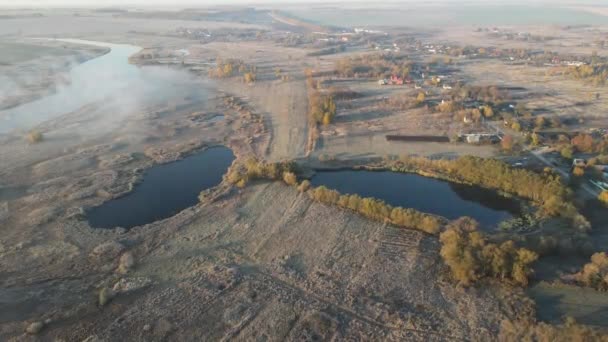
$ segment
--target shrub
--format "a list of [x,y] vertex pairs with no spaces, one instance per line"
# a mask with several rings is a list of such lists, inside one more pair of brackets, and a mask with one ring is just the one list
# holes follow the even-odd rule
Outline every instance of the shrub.
[[26,136],[26,140],[31,144],[36,144],[42,142],[44,139],[44,137],[42,133],[36,130],[31,130]]
[[563,147],[560,152],[561,156],[566,159],[573,159],[573,157],[574,151],[572,146],[568,145],[568,146]]
[[256,80],[256,74],[252,73],[253,72],[248,72],[246,73],[245,73],[243,77],[244,77],[244,82],[248,84],[254,83]]
[[118,273],[125,274],[135,265],[135,260],[131,252],[125,252],[121,257],[119,261],[119,266],[117,270]]
[[512,241],[506,241],[499,245],[487,242],[483,234],[478,231],[478,223],[471,218],[465,217],[451,222],[440,236],[441,247],[440,254],[446,264],[450,269],[454,278],[462,285],[468,286],[480,279],[486,277],[493,277],[505,280],[510,280],[516,284],[524,286],[528,284],[528,277],[531,273],[530,265],[538,258],[538,254],[523,248],[517,248]]
[[605,190],[601,192],[598,197],[599,201],[608,206],[608,191]]
[[576,281],[583,285],[604,291],[608,290],[608,253],[604,252],[599,252],[592,255],[591,262],[586,264],[580,272],[575,275]]
[[581,177],[585,175],[585,171],[584,168],[578,166],[573,169],[572,174],[577,177]]
[[[287,182],[283,176],[287,173],[293,173],[293,177],[295,177],[295,166],[292,162],[270,163],[259,161],[254,158],[250,158],[242,164],[238,164],[233,166],[227,176],[227,181],[241,188],[245,186],[249,180],[263,179],[276,180],[282,179]],[[292,185],[296,184],[295,180]]]
[[511,126],[512,129],[517,132],[520,132],[522,128],[520,123],[518,122],[514,122]]
[[419,92],[416,99],[416,103],[418,104],[422,104],[426,100],[426,96],[424,92]]
[[105,287],[101,289],[99,293],[98,300],[99,305],[103,307],[104,306],[115,296],[115,294],[112,289],[110,289]]
[[514,138],[510,135],[505,135],[501,141],[501,145],[502,149],[509,152],[513,149],[515,142],[514,143]]
[[283,175],[283,181],[288,185],[294,186],[297,185],[297,179],[296,175],[292,172],[284,172]]
[[591,136],[587,134],[579,134],[571,140],[571,144],[575,147],[576,147],[576,150],[581,152],[588,153],[593,152],[594,148],[594,142],[592,136]]
[[298,187],[298,191],[303,192],[305,192],[309,190],[311,186],[311,185],[310,181],[306,180],[303,180]]

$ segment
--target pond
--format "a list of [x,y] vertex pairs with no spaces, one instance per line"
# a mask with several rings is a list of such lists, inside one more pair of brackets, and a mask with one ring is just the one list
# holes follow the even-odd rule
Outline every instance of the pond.
[[142,49],[136,46],[74,39],[56,39],[62,43],[91,45],[109,48],[109,53],[80,64],[71,69],[69,73],[70,84],[59,86],[54,94],[0,112],[0,134],[7,133],[16,130],[27,130],[46,121],[77,110],[89,104],[102,103],[107,109],[99,114],[114,118],[176,99],[190,97],[205,100],[207,93],[201,82],[184,71],[172,69],[167,67],[151,66],[140,67],[129,63],[129,57]]
[[312,185],[317,186],[323,185],[329,188],[334,189],[344,194],[357,194],[363,197],[372,197],[380,199],[391,205],[414,209],[424,212],[442,216],[451,219],[467,216],[474,218],[484,227],[494,227],[500,222],[521,214],[521,206],[517,200],[500,196],[497,192],[479,187],[458,184],[418,175],[385,171],[338,170],[340,171],[318,171],[311,180]]
[[91,226],[95,228],[112,228],[116,227],[131,228],[171,217],[181,211],[198,203],[198,197],[201,191],[217,186],[222,180],[223,175],[235,158],[231,150],[225,147],[213,147],[204,151],[175,162],[154,166],[144,173],[142,181],[127,195],[107,202],[98,207],[90,209],[87,213],[87,218]]

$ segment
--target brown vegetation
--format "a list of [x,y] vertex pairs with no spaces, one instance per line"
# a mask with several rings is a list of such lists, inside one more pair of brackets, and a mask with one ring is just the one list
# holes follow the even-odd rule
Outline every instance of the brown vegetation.
[[340,59],[335,64],[335,69],[337,74],[343,77],[366,77],[383,78],[391,75],[395,75],[404,78],[408,77],[413,64],[403,56],[396,56],[392,54],[368,54],[360,56]]
[[273,163],[269,163],[251,158],[241,164],[237,164],[232,166],[226,177],[227,181],[232,184],[243,187],[250,181],[260,179],[277,180],[281,180],[290,185],[296,185],[297,181],[295,173],[295,164],[289,162]]
[[414,209],[397,207],[393,207],[378,199],[372,198],[363,198],[357,195],[341,194],[338,191],[329,189],[323,186],[321,186],[310,190],[310,194],[313,199],[322,203],[335,205],[352,210],[364,216],[374,220],[389,222],[397,226],[419,230],[431,234],[437,234],[445,221],[445,219],[418,211]]
[[605,190],[601,192],[598,197],[599,201],[603,203],[604,205],[608,206],[608,191]]
[[245,187],[248,181],[259,179],[280,180],[291,186],[296,186],[300,192],[308,192],[313,199],[322,203],[335,205],[355,211],[371,219],[389,222],[398,226],[420,230],[430,234],[437,234],[446,220],[440,217],[419,212],[413,209],[397,207],[393,207],[380,200],[372,198],[362,198],[357,195],[341,194],[337,191],[328,189],[323,186],[311,189],[310,181],[305,180],[298,186],[294,163],[289,162],[275,163],[268,163],[254,159],[249,159],[243,164],[233,165],[226,177],[227,181],[239,187]]
[[587,134],[579,134],[571,140],[571,144],[575,147],[577,151],[585,153],[589,153],[594,151],[594,142],[593,137]]
[[579,283],[585,286],[594,288],[603,291],[608,291],[608,253],[604,252],[599,252],[591,255],[591,262],[586,264],[581,271],[574,276],[575,280]]
[[327,125],[332,122],[336,114],[336,106],[334,98],[331,94],[321,94],[320,89],[320,82],[315,81],[312,70],[308,69],[305,72],[308,90],[309,104],[309,118],[311,125],[316,125],[320,124]]
[[283,181],[288,185],[294,186],[297,185],[297,176],[292,172],[288,172],[288,171],[283,173]]
[[255,82],[257,77],[255,73],[249,72],[248,72],[244,74],[243,78],[245,83],[250,84]]
[[513,150],[514,144],[515,144],[513,136],[509,135],[505,135],[502,140],[501,143],[501,145],[502,149],[509,152]]
[[311,188],[311,184],[310,181],[306,180],[305,180],[300,183],[300,184],[297,188],[299,192],[306,192]]
[[41,142],[44,140],[44,136],[43,135],[40,131],[35,130],[31,130],[26,136],[26,140],[27,140],[29,144],[36,144]]
[[492,277],[504,280],[509,280],[516,284],[524,286],[528,284],[528,277],[532,272],[530,265],[539,257],[535,252],[522,248],[517,248],[512,241],[506,241],[499,245],[487,242],[486,238],[478,230],[478,223],[470,218],[464,217],[451,222],[440,236],[442,245],[440,253],[444,261],[451,269],[453,277],[463,285],[467,286],[485,277]]

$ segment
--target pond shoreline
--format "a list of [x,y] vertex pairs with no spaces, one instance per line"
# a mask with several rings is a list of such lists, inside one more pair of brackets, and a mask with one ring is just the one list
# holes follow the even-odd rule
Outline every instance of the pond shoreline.
[[453,182],[435,177],[429,177],[424,174],[397,172],[393,170],[376,168],[371,169],[361,168],[351,168],[339,170],[314,170],[314,174],[308,178],[314,187],[324,186],[329,189],[336,190],[342,194],[356,194],[365,198],[375,198],[395,207],[411,208],[424,213],[435,215],[449,219],[456,219],[463,216],[468,216],[474,218],[484,226],[497,228],[500,222],[513,219],[522,215],[522,202],[516,198],[502,196],[494,190],[467,184]]
[[[217,187],[223,182],[224,176],[236,158],[234,152],[228,147],[221,145],[211,145],[190,152],[173,161],[168,162],[151,164],[148,168],[141,170],[136,181],[130,183],[128,190],[104,202],[99,206],[88,208],[85,212],[86,219],[92,228],[111,229],[118,227],[129,229],[166,219],[197,204],[201,192]],[[210,173],[205,180],[205,170]],[[218,155],[209,156],[211,151]],[[209,158],[214,159],[210,163]],[[193,166],[189,163],[198,164]]]

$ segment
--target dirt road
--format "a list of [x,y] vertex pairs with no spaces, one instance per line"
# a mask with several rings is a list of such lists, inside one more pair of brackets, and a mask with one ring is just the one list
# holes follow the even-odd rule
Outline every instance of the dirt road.
[[235,93],[251,104],[255,111],[265,119],[265,125],[272,130],[272,141],[266,157],[272,161],[277,161],[305,157],[308,134],[307,113],[307,94],[304,80],[295,80],[287,82],[276,81],[257,82],[253,85],[236,84],[224,85],[225,89]]

